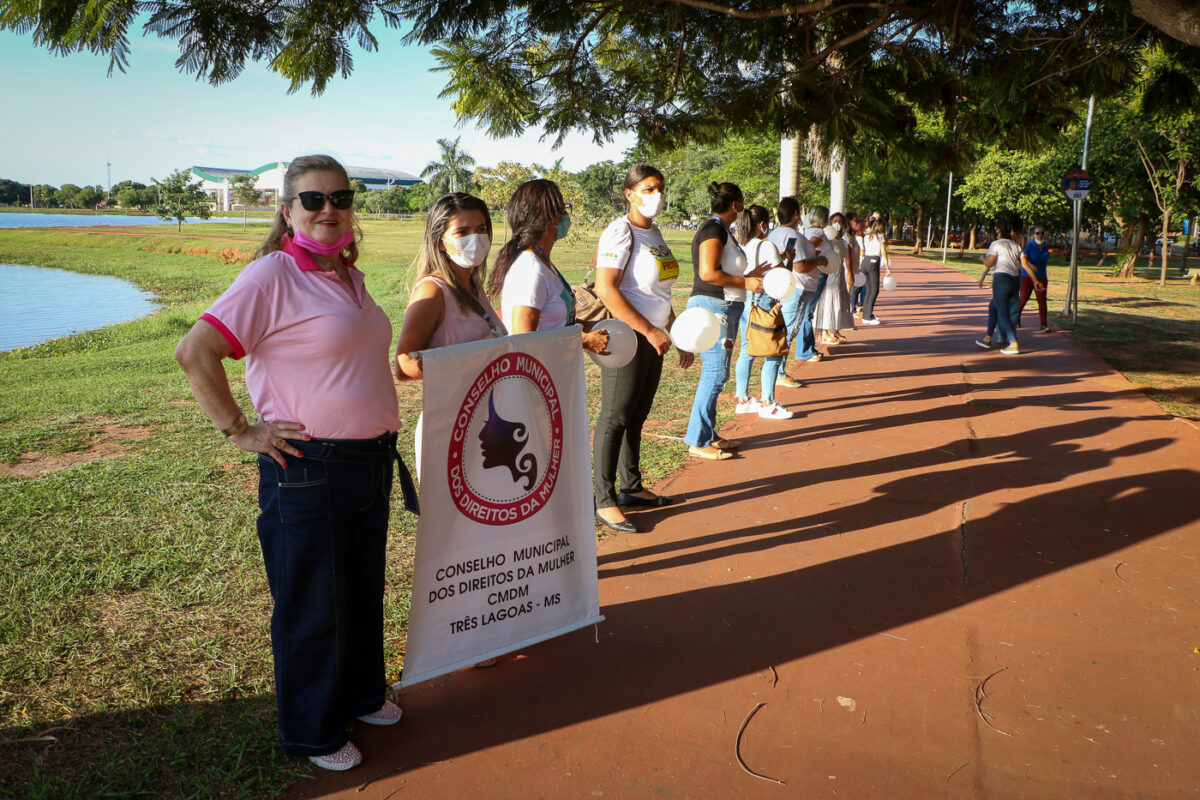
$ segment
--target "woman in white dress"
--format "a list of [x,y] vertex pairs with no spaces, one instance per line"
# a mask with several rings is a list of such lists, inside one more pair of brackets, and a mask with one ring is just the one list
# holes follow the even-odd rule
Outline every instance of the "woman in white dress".
[[827,284],[817,304],[814,322],[814,328],[822,332],[822,341],[827,344],[835,344],[846,341],[840,331],[855,328],[850,303],[849,287],[853,284],[854,266],[848,241],[849,233],[844,215],[840,212],[830,215],[830,225],[823,231],[826,238],[820,253],[826,256],[831,266],[838,265],[838,269],[830,272]]

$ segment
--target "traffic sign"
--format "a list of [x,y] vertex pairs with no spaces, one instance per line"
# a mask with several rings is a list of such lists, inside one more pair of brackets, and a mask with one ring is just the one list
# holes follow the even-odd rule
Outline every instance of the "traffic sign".
[[1086,198],[1090,190],[1090,174],[1082,169],[1074,168],[1069,170],[1064,174],[1061,184],[1062,191],[1071,201],[1081,201]]

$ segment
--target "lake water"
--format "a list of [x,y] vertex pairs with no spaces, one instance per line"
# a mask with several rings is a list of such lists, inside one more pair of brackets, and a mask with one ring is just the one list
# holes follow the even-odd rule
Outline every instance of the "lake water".
[[[175,220],[164,220],[151,216],[130,216],[120,215],[9,213],[0,213],[0,228],[45,227],[67,226],[65,227],[108,226],[139,226],[176,225]],[[213,217],[207,220],[196,218],[188,218],[184,224],[226,222],[242,223],[242,218]],[[268,218],[249,218],[249,223],[272,222]]]
[[153,312],[156,307],[153,296],[127,281],[114,277],[76,273],[71,271],[27,266],[0,264],[0,306],[5,310],[0,316],[0,352],[28,346],[56,338],[142,317]]

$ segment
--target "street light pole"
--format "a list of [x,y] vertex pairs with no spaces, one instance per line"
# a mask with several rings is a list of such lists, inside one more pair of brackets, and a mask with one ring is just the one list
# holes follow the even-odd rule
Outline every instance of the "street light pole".
[[948,238],[951,204],[951,199],[953,180],[953,173],[952,170],[949,174],[947,193],[946,210],[946,215],[943,240],[943,244],[942,263],[945,264],[947,256]]
[[[1078,310],[1078,246],[1080,219],[1082,207],[1082,201],[1077,200],[1072,202],[1073,209],[1072,246],[1066,307],[1062,315],[1070,318],[1073,326],[1077,324]],[[1093,94],[1089,99],[1088,112],[1085,130],[1085,135],[1081,163],[1081,168],[1086,172],[1090,137],[1094,113],[1095,97]]]

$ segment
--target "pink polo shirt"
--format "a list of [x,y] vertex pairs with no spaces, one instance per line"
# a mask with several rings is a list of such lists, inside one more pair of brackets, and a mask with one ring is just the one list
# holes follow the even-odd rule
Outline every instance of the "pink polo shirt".
[[399,427],[397,399],[390,364],[392,328],[388,317],[365,290],[363,272],[349,264],[353,295],[333,270],[321,270],[307,252],[283,236],[283,249],[252,261],[200,319],[212,325],[229,341],[236,359],[247,356],[246,385],[261,420],[299,422],[315,438],[350,439],[374,438]]

